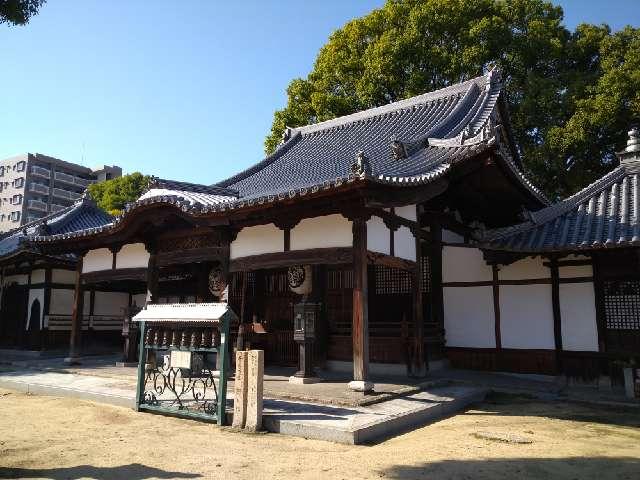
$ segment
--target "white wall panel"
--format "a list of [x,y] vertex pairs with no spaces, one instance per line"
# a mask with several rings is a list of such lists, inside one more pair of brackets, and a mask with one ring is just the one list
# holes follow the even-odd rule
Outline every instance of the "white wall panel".
[[403,218],[413,221],[417,221],[417,214],[415,205],[406,205],[408,206],[398,207],[395,208],[395,214]]
[[112,267],[113,259],[113,255],[109,249],[105,248],[100,248],[102,249],[90,250],[84,257],[82,273],[105,270],[110,270]]
[[232,259],[268,253],[281,252],[284,250],[284,231],[279,229],[273,224],[267,224],[243,228],[238,234],[236,240],[233,241],[230,248],[230,256]]
[[40,283],[44,283],[45,281],[45,270],[43,269],[39,269],[37,270],[33,270],[31,273],[31,283],[33,284]]
[[537,257],[533,258],[526,258],[515,262],[509,265],[501,265],[498,274],[500,280],[518,280],[533,279],[550,278],[550,269],[543,265],[543,261],[541,257]]
[[125,292],[104,292],[96,291],[95,294],[94,315],[110,315],[119,316],[123,315],[123,308],[128,307],[129,294]]
[[19,285],[27,285],[28,283],[28,275],[26,274],[20,274],[16,275],[6,276],[4,279],[4,285],[18,284]]
[[401,225],[394,233],[394,250],[395,256],[401,258],[412,261],[416,261],[416,257],[415,238],[409,228]]
[[495,348],[495,320],[493,302],[493,291],[491,286],[481,286],[479,287],[443,287],[444,305],[444,320],[446,335],[446,346],[481,348]]
[[60,284],[75,284],[76,276],[76,272],[71,270],[52,269],[52,282]]
[[559,266],[559,277],[562,278],[589,277],[593,277],[593,267],[590,265],[583,265],[579,266]]
[[502,347],[507,348],[538,349],[555,349],[553,326],[553,316],[550,284],[531,284],[527,285],[500,285],[500,318]]
[[367,221],[367,248],[369,251],[381,253],[389,255],[390,253],[390,232],[389,230],[380,217],[372,216],[370,220]]
[[131,268],[145,268],[148,266],[149,254],[146,250],[144,244],[140,243],[128,244],[123,246],[120,251],[117,252],[116,259],[116,269]]
[[482,251],[475,248],[443,246],[443,282],[466,282],[491,281],[493,278],[492,268],[484,261]]
[[569,283],[559,285],[563,350],[578,351],[598,351],[598,335],[597,330],[594,287],[593,283]]
[[52,315],[71,315],[72,313],[74,296],[74,290],[68,289],[52,289],[49,314]]
[[316,248],[350,247],[353,243],[352,236],[352,223],[341,215],[335,214],[331,215],[304,219],[291,231],[291,250],[302,250]]

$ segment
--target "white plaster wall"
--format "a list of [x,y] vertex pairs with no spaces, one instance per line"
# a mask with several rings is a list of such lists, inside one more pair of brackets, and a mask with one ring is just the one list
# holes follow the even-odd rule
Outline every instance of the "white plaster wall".
[[233,241],[230,247],[230,258],[232,259],[268,253],[281,252],[284,250],[284,231],[279,229],[273,224],[267,224],[243,228],[238,234],[236,240]]
[[105,292],[95,291],[94,315],[108,315],[119,316],[123,315],[123,308],[128,307],[129,294],[125,292]]
[[51,294],[49,315],[71,315],[72,313],[74,296],[74,290],[70,289],[52,289]]
[[442,241],[446,243],[466,243],[464,242],[464,238],[463,236],[451,231],[444,229],[442,231]]
[[594,284],[590,283],[576,283],[560,284],[559,289],[563,350],[576,351],[598,351],[598,337],[596,319]]
[[29,289],[28,307],[25,325],[25,329],[28,329],[31,317],[31,310],[33,303],[36,299],[40,302],[39,310],[39,322],[40,320],[39,328],[42,328],[43,322],[42,313],[44,305],[44,288],[39,288],[37,289]]
[[[75,293],[73,289],[52,289],[50,304],[49,315],[72,315],[73,310],[74,296]],[[83,314],[86,318],[90,313],[90,292],[85,290],[84,295]]]
[[117,252],[116,259],[116,269],[131,268],[145,268],[148,266],[149,254],[146,250],[144,244],[140,243],[128,244],[123,246],[120,251]]
[[533,258],[526,258],[515,262],[509,265],[501,265],[498,274],[499,280],[517,280],[550,278],[550,269],[543,265],[543,261],[541,257],[537,257]]
[[589,277],[593,277],[593,269],[592,265],[585,265],[581,266],[559,266],[559,277],[562,278]]
[[489,281],[493,280],[493,275],[491,267],[484,261],[481,250],[475,248],[443,246],[443,282],[466,282]]
[[409,205],[401,207],[395,207],[395,214],[403,218],[413,221],[417,221],[416,205]]
[[291,250],[301,250],[317,248],[350,247],[353,243],[352,226],[351,222],[339,214],[303,219],[291,232]]
[[390,231],[384,223],[382,219],[373,215],[367,222],[367,248],[369,251],[381,253],[389,255],[390,253]]
[[394,232],[394,252],[396,257],[402,258],[407,260],[416,261],[416,257],[415,238],[408,227],[401,226],[398,230]]
[[551,294],[551,284],[530,284],[528,285],[500,285],[500,318],[502,347],[507,348],[538,349],[555,349],[553,326],[553,316]]
[[68,270],[54,269],[52,272],[52,282],[60,284],[74,284],[76,279],[76,272]]
[[33,270],[31,274],[31,282],[32,284],[39,283],[44,283],[45,281],[45,270],[43,269],[39,269],[37,270]]
[[110,250],[106,248],[100,248],[102,249],[91,250],[84,256],[83,269],[82,268],[83,273],[91,272],[95,271],[108,270],[112,268],[113,256]]
[[4,281],[4,285],[18,284],[19,285],[27,285],[28,283],[28,275],[26,274],[19,274],[17,275],[13,275],[5,277]]
[[144,293],[140,294],[137,294],[132,296],[132,305],[134,302],[137,306],[141,307],[145,305],[146,303],[146,299],[147,295]]
[[493,302],[493,291],[491,286],[481,286],[479,287],[443,287],[444,305],[444,320],[446,335],[446,346],[481,348],[495,348],[495,320]]

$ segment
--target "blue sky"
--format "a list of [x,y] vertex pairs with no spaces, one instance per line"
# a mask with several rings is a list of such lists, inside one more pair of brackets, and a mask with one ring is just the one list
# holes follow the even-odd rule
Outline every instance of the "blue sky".
[[[273,112],[285,104],[285,88],[291,79],[309,73],[317,52],[331,33],[352,18],[360,16],[383,4],[383,0],[186,1],[154,0],[50,0],[25,28],[0,25],[0,99],[0,159],[20,153],[36,152],[87,165],[118,164],[128,173],[136,170],[166,178],[203,183],[216,182],[262,159],[263,141],[270,128]],[[606,23],[617,29],[627,24],[640,25],[640,8],[635,0],[568,0],[559,2],[565,9],[566,24],[572,28],[579,22]]]

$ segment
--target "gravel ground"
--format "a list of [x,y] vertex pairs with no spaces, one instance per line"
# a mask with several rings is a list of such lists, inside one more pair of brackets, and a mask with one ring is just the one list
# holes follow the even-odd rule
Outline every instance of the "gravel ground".
[[243,434],[202,423],[135,412],[131,410],[72,399],[25,395],[0,389],[0,478],[93,479],[246,478],[254,480],[287,478],[350,479],[386,478],[393,479],[548,479],[640,479],[640,411],[621,411],[564,403],[547,403],[520,397],[492,395],[489,400],[464,413],[372,446],[348,446],[271,434]]

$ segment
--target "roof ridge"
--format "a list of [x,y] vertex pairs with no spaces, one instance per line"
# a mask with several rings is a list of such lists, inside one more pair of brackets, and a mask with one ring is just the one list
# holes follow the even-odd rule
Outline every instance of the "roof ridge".
[[334,128],[367,120],[375,119],[387,114],[404,110],[408,108],[451,97],[455,95],[466,94],[473,86],[486,85],[490,80],[489,74],[474,77],[474,78],[415,96],[393,102],[380,106],[366,109],[356,112],[320,122],[294,128],[293,132],[305,135],[333,129]]
[[235,190],[226,188],[217,184],[211,185],[198,184],[194,183],[171,180],[155,177],[151,177],[149,183],[145,192],[155,188],[174,190],[180,190],[188,192],[226,196],[238,196],[238,192]]

